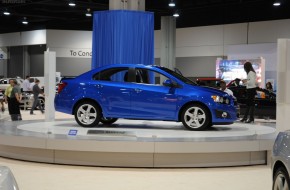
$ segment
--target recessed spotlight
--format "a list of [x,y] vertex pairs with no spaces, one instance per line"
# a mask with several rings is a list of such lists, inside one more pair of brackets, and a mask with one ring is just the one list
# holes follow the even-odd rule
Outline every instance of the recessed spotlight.
[[90,11],[90,8],[88,8],[86,14],[84,14],[88,17],[91,17],[92,15]]
[[6,11],[4,11],[3,14],[6,15],[10,15],[10,12]]
[[171,0],[168,5],[168,6],[173,7],[175,7],[175,2],[172,0]]
[[180,16],[178,12],[175,12],[173,15],[173,17],[179,17]]
[[275,2],[274,1],[273,6],[280,6],[282,4],[279,2]]
[[22,21],[22,25],[23,24],[27,25],[28,23],[27,19],[26,18],[25,16]]
[[73,2],[69,2],[69,6],[75,6],[77,5]]

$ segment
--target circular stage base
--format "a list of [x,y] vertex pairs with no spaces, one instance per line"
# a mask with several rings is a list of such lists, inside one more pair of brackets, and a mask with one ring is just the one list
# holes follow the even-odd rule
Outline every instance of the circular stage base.
[[52,163],[80,165],[107,166],[130,167],[204,167],[227,166],[266,164],[268,155],[272,147],[275,136],[275,128],[260,124],[252,124],[236,123],[231,125],[221,126],[215,126],[207,131],[189,131],[184,128],[181,123],[158,121],[128,120],[121,119],[111,126],[100,125],[96,128],[83,128],[78,126],[74,120],[47,122],[37,122],[24,124],[20,124],[13,130],[5,130],[5,127],[1,126],[0,137],[0,156],[32,161]]

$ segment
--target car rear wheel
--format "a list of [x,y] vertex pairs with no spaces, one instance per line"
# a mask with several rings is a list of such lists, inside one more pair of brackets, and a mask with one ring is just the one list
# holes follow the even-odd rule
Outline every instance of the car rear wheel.
[[289,190],[289,177],[288,173],[284,167],[281,167],[277,169],[274,176],[273,190]]
[[197,131],[204,130],[210,127],[211,123],[210,125],[210,117],[211,119],[209,111],[203,106],[198,104],[191,104],[193,105],[189,105],[184,108],[181,114],[181,120],[184,126],[188,129],[193,131]]
[[93,102],[85,101],[86,102],[79,103],[75,109],[74,116],[75,114],[75,119],[80,126],[87,127],[92,127],[97,126],[100,120],[100,110],[98,106],[94,103]]
[[112,124],[118,120],[118,118],[103,117],[101,117],[100,122],[104,124],[109,124],[107,125]]

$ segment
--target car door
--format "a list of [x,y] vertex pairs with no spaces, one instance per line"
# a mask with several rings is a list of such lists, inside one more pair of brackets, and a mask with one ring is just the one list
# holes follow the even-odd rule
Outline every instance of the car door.
[[127,80],[129,68],[125,67],[119,68],[113,68],[106,70],[102,71],[99,73],[95,74],[94,79],[94,85],[96,89],[99,94],[99,101],[102,107],[103,115],[106,117],[114,117],[118,118],[123,117],[131,117],[131,98],[132,84]]
[[133,118],[148,119],[171,120],[175,117],[177,109],[178,100],[178,96],[175,92],[179,89],[163,86],[160,82],[162,83],[167,77],[159,73],[149,69],[136,69],[135,72],[136,78],[136,82],[132,84],[131,106],[132,114]]

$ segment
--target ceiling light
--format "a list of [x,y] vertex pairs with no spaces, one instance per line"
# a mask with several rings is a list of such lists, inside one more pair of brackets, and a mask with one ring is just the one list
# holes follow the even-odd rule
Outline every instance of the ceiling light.
[[89,8],[88,7],[86,14],[84,14],[88,17],[91,17],[92,15]]
[[3,14],[6,15],[10,15],[10,12],[6,11],[4,11]]
[[69,6],[75,6],[77,5],[73,2],[69,2]]
[[179,17],[180,16],[178,12],[176,11],[173,15],[173,17]]
[[280,6],[282,4],[278,1],[277,1],[273,3],[273,6]]
[[173,7],[175,7],[175,2],[172,0],[171,0],[168,5],[168,6]]
[[26,18],[25,16],[22,22],[22,24],[26,24],[24,25],[28,24],[28,20],[27,22]]

